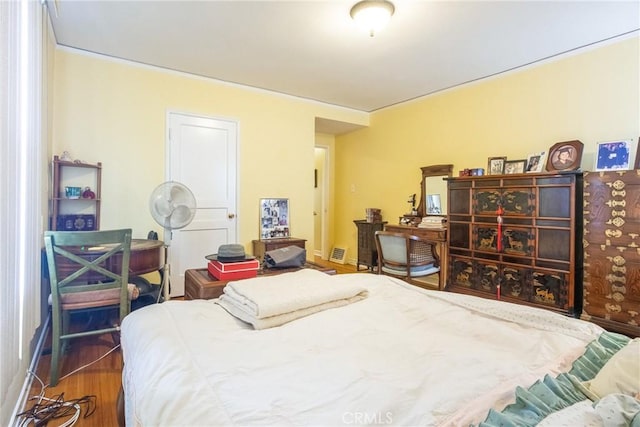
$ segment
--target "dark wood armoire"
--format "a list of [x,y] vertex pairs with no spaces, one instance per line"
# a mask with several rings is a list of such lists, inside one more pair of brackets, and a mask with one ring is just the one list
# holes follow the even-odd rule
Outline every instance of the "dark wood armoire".
[[589,172],[584,173],[584,296],[582,318],[600,325],[610,330],[633,336],[640,336],[640,170],[629,171]]

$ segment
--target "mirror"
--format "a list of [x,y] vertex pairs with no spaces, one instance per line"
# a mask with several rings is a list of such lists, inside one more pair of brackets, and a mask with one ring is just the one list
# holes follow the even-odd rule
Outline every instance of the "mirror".
[[444,178],[452,176],[453,164],[445,164],[443,165],[435,165],[422,167],[421,195],[420,202],[418,206],[418,215],[422,217],[431,215],[444,216],[447,214],[447,183]]

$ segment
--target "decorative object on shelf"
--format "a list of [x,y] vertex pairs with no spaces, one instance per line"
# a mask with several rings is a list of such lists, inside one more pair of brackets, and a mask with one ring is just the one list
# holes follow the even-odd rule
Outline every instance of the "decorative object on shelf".
[[351,8],[350,13],[351,18],[355,21],[357,25],[368,33],[370,37],[374,37],[376,33],[383,29],[388,23],[395,10],[394,6],[391,2],[384,0],[364,0],[357,3]]
[[546,152],[542,152],[534,153],[528,155],[527,160],[526,173],[538,173],[543,171],[544,169],[546,157]]
[[68,215],[59,215],[57,218],[56,230],[63,231],[91,231],[96,230],[96,226],[95,215],[89,214],[72,214]]
[[412,215],[406,214],[399,218],[399,224],[402,225],[412,226],[414,227],[418,225],[421,221],[423,217],[416,215]]
[[260,200],[260,239],[265,239],[286,238],[290,236],[290,222],[289,203],[288,199],[280,198],[266,198]]
[[511,160],[505,161],[504,174],[517,174],[524,173],[527,161],[525,158],[521,160]]
[[377,208],[366,208],[366,218],[367,222],[378,222],[382,221],[381,209]]
[[[102,164],[99,162],[95,164],[85,163],[77,163],[71,160],[69,154],[65,151],[66,161],[55,154],[51,166],[50,212],[49,225],[49,230],[96,230],[100,230],[101,192],[101,186]],[[73,225],[79,214],[83,214],[79,218],[86,223],[91,222],[91,226],[81,225]],[[84,198],[83,193],[89,186],[94,194],[94,198]],[[70,221],[69,215],[76,214],[76,218]],[[85,216],[91,215],[90,222]]]
[[81,187],[67,186],[65,188],[65,197],[69,199],[79,199],[81,195]]
[[95,194],[91,189],[89,186],[85,187],[83,192],[82,193],[82,198],[87,199],[95,199],[96,195]]
[[578,140],[559,142],[550,147],[549,154],[546,164],[546,170],[551,172],[566,171],[572,171],[580,168],[583,149],[583,143]]
[[620,140],[601,142],[597,144],[596,157],[594,168],[595,171],[629,170],[635,168],[640,167],[637,155],[638,143],[629,138],[625,140]]
[[411,215],[417,215],[416,204],[416,195],[415,193],[411,195],[410,195],[408,200],[407,202],[411,204]]
[[503,157],[488,157],[488,165],[487,167],[488,175],[500,175],[504,173],[504,168],[507,157],[501,156]]

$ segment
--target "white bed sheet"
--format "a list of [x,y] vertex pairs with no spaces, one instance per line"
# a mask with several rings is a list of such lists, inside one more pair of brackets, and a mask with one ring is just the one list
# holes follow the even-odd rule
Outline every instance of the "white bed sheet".
[[346,425],[466,425],[483,421],[489,408],[500,410],[509,403],[516,385],[526,387],[545,375],[568,371],[574,359],[581,355],[585,346],[603,331],[599,326],[543,310],[456,294],[420,289],[393,278],[368,274],[326,276],[329,280],[344,281],[356,280],[370,292],[368,298],[350,305],[317,313],[276,328],[257,330],[231,316],[212,300],[171,301],[141,309],[127,316],[122,327],[126,425],[196,426],[201,425],[304,425],[323,426]]

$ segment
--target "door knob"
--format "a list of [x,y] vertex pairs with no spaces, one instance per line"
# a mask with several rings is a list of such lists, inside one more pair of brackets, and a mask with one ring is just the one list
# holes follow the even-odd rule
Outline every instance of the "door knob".
[[229,215],[228,213],[228,218],[231,219],[235,218],[235,214],[231,213]]

